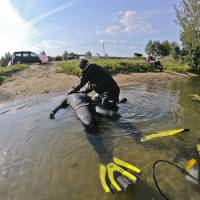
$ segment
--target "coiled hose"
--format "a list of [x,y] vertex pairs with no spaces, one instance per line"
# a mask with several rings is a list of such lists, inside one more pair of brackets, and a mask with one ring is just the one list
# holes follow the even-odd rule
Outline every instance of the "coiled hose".
[[187,175],[194,179],[195,180],[199,182],[200,182],[200,180],[199,180],[191,175],[183,168],[169,161],[165,160],[158,160],[154,162],[152,167],[152,171],[154,182],[159,192],[164,199],[169,200],[170,200],[162,191],[158,183],[156,176],[156,165],[161,162],[166,163],[175,167],[179,170],[185,175]]

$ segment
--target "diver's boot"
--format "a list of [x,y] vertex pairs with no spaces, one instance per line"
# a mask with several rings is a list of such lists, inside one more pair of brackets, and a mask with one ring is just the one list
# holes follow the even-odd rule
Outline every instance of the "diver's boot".
[[55,119],[54,113],[52,111],[49,115],[50,120],[51,119]]

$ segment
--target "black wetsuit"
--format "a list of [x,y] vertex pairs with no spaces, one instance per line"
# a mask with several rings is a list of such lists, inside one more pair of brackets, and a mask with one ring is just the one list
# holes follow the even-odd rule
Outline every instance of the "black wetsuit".
[[83,93],[73,93],[75,94],[68,95],[67,98],[62,101],[60,105],[55,108],[50,114],[50,118],[53,119],[57,111],[61,109],[66,108],[69,106],[75,111],[76,115],[81,121],[84,126],[88,132],[94,132],[97,130],[96,127],[96,114],[95,107],[92,103],[91,98],[87,95]]
[[67,108],[69,106],[75,111],[76,115],[80,120],[88,133],[97,133],[98,131],[98,129],[96,125],[97,123],[97,115],[100,115],[105,117],[114,118],[119,117],[119,115],[115,112],[105,109],[93,103],[91,99],[87,94],[83,93],[75,93],[67,96],[67,98],[62,101],[60,105],[55,108],[50,114],[49,117],[52,119],[56,118],[53,116],[61,109]]
[[92,91],[94,91],[99,94],[102,98],[102,103],[103,105],[107,105],[110,100],[115,104],[119,99],[120,88],[110,74],[107,72],[101,67],[95,64],[88,64],[83,71],[78,84],[74,87],[74,91],[72,92],[76,92],[80,90],[86,83],[89,83],[87,88],[83,91],[87,94]]

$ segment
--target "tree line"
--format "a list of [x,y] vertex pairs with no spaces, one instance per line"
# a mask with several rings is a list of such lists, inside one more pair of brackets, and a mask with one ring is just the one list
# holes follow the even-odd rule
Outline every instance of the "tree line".
[[[191,67],[193,71],[200,73],[200,0],[181,0],[180,6],[174,6],[176,14],[176,18],[175,22],[177,23],[180,28],[180,36],[181,46],[175,42],[171,42],[167,40],[162,42],[160,41],[154,41],[150,40],[147,44],[144,51],[148,54],[159,55],[163,57],[171,55],[175,59],[180,60],[185,63],[186,63]],[[69,54],[66,50],[63,55],[55,57],[51,59],[57,60],[61,60],[70,59],[76,56],[78,54],[70,53]],[[11,58],[11,54],[6,52],[5,56],[1,57],[0,66],[7,66],[7,65]],[[91,51],[84,54],[88,57],[92,57]]]
[[179,7],[175,6],[176,16],[176,22],[180,27],[180,39],[182,43],[183,60],[191,66],[194,71],[199,72],[200,72],[200,0],[182,0],[181,6]]
[[11,56],[10,52],[6,52],[8,53],[5,53],[5,55],[1,57],[0,62],[0,66],[2,67],[6,67],[11,59],[12,56]]
[[153,41],[151,40],[146,44],[145,51],[149,56],[151,54],[156,56],[160,56],[162,57],[171,55],[172,56],[176,59],[179,59],[182,53],[181,51],[181,47],[175,42],[170,42],[167,40],[162,42],[158,41]]
[[162,57],[171,55],[174,58],[188,64],[194,72],[196,72],[200,73],[200,0],[182,0],[180,6],[174,6],[175,8],[176,16],[176,20],[175,22],[179,25],[180,29],[180,36],[181,46],[179,45],[175,42],[163,41],[164,42],[150,40],[147,44],[145,48],[145,52],[148,54],[158,55],[162,56]]

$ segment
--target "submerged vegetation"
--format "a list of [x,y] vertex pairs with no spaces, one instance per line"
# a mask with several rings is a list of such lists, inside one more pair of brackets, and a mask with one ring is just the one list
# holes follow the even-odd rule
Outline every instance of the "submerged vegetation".
[[7,67],[0,67],[0,83],[1,83],[14,73],[20,71],[20,70],[24,70],[24,69],[28,68],[29,65],[27,64],[16,64],[18,65],[14,65]]

